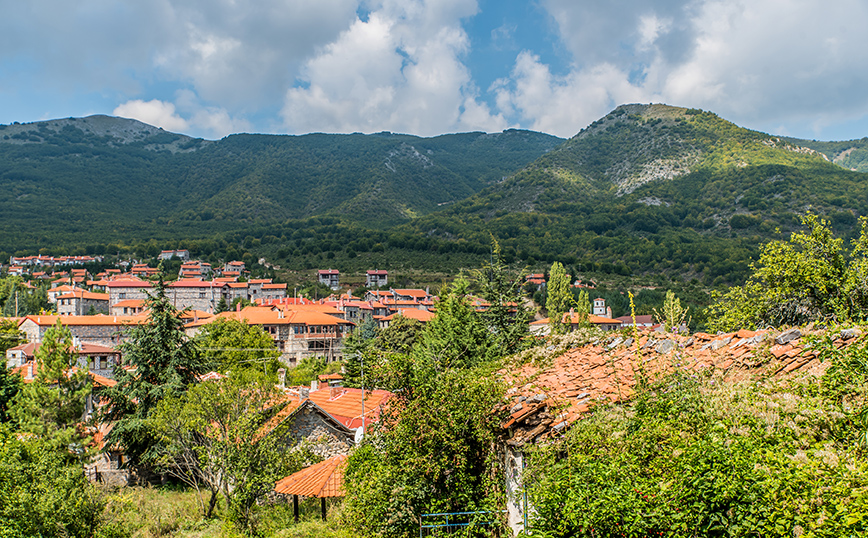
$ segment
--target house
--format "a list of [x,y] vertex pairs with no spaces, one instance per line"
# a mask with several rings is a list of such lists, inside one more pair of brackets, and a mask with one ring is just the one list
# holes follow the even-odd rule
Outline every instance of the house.
[[217,305],[224,294],[227,284],[220,282],[205,281],[193,279],[185,279],[167,284],[166,296],[175,309],[182,310],[188,308],[213,313]]
[[239,319],[251,325],[258,325],[271,335],[280,354],[280,360],[292,367],[306,357],[322,357],[329,361],[340,360],[343,354],[343,337],[354,327],[353,323],[320,311],[322,305],[316,305],[318,309],[289,309],[288,305],[281,308],[261,307],[249,307],[239,310],[221,313],[209,319],[200,319],[186,325],[185,330],[189,337],[194,337],[203,326],[221,319]]
[[47,290],[48,302],[55,304],[59,296],[67,294],[79,289],[74,286],[66,285],[60,285],[58,286],[52,287]]
[[306,442],[306,446],[314,453],[324,458],[348,454],[355,442],[357,430],[377,421],[386,402],[394,395],[390,392],[383,390],[366,390],[341,387],[319,387],[318,381],[313,381],[310,388],[304,387],[284,389],[284,393],[278,405],[283,407],[262,429],[266,433],[273,431],[283,424],[288,426],[285,436],[289,444],[294,446],[301,442]]
[[393,299],[396,301],[412,301],[418,303],[423,303],[427,301],[432,301],[434,297],[430,294],[428,290],[416,289],[391,289]]
[[336,290],[340,288],[339,277],[339,271],[334,269],[329,269],[325,270],[319,270],[317,274],[318,276],[318,282],[331,288],[332,290]]
[[101,313],[105,314],[109,313],[109,300],[110,298],[108,294],[92,292],[81,289],[75,289],[72,291],[56,297],[57,311],[60,315],[73,315],[78,316]]
[[114,316],[120,316],[139,315],[144,313],[145,305],[143,300],[133,299],[127,299],[119,302],[112,306],[111,309],[110,314]]
[[366,273],[366,279],[365,286],[368,288],[376,288],[386,286],[388,285],[388,271],[384,270],[368,270]]
[[163,250],[158,256],[158,260],[168,260],[175,257],[183,261],[188,261],[190,257],[189,251],[186,249],[178,249],[176,250]]
[[147,299],[149,294],[152,290],[152,283],[139,279],[126,278],[128,279],[106,281],[104,285],[105,290],[109,293],[109,307],[113,306],[123,300],[134,299],[143,301]]
[[226,263],[223,269],[223,273],[228,276],[227,273],[234,273],[236,276],[239,275],[245,271],[245,263],[240,261],[231,261]]
[[[79,368],[84,368],[92,373],[113,380],[113,366],[120,363],[120,352],[113,348],[91,344],[73,345],[73,350],[77,356],[77,364]],[[33,363],[37,352],[41,345],[40,343],[26,343],[8,349],[6,353],[6,364],[9,369],[24,367],[27,363]],[[37,370],[21,370],[25,382],[34,377]]]
[[[820,377],[831,365],[830,360],[822,360],[808,345],[809,340],[798,328],[782,332],[765,330],[757,331],[741,330],[737,332],[714,335],[699,333],[691,335],[663,334],[641,329],[634,335],[615,335],[570,349],[547,360],[541,360],[501,370],[499,375],[506,385],[509,400],[494,410],[505,417],[501,425],[507,439],[504,446],[507,493],[507,520],[515,536],[522,530],[526,517],[532,510],[521,495],[525,448],[561,436],[601,402],[619,404],[633,398],[641,378],[647,381],[677,370],[713,375],[722,383],[753,379],[784,379],[791,376]],[[851,331],[816,331],[815,336],[826,336],[832,339],[836,348],[840,349],[864,341]]]
[[147,322],[147,316],[111,316],[101,315],[85,316],[29,315],[20,320],[18,326],[19,331],[23,332],[28,342],[33,343],[41,343],[46,331],[59,321],[62,325],[70,330],[74,339],[81,344],[93,344],[113,348],[124,341],[130,327],[136,325]]

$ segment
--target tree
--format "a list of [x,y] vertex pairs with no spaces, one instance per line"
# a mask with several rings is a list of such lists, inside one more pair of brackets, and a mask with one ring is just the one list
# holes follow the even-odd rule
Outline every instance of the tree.
[[[11,374],[4,361],[0,366],[0,422],[5,422],[9,420],[8,407],[10,402],[18,392],[22,383],[20,376]],[[17,324],[14,320],[10,319],[0,320],[0,356],[5,356],[5,351],[14,346],[24,339],[22,334],[18,331]]]
[[102,419],[116,422],[107,438],[106,447],[116,443],[124,448],[127,455],[135,465],[146,464],[158,455],[159,447],[147,425],[147,420],[153,410],[164,398],[181,396],[198,376],[206,371],[193,343],[189,341],[183,331],[183,324],[178,312],[167,299],[165,283],[160,279],[153,294],[144,303],[149,312],[147,322],[130,328],[126,341],[120,346],[124,359],[124,364],[115,366],[114,374],[117,384],[105,391],[106,404]]
[[789,242],[773,241],[763,247],[758,262],[751,266],[753,273],[743,286],[731,288],[724,295],[714,294],[716,302],[708,308],[709,326],[712,330],[727,330],[803,324],[816,320],[845,321],[864,321],[868,315],[868,220],[861,218],[861,234],[855,241],[848,257],[842,249],[842,240],[833,236],[827,221],[809,213],[801,221],[810,231],[793,233]]
[[560,262],[555,261],[552,265],[549,272],[549,278],[546,286],[547,290],[546,308],[549,316],[549,324],[552,334],[561,334],[566,333],[569,329],[569,320],[566,324],[563,320],[569,309],[572,298],[572,294],[570,288],[569,279],[563,266]]
[[271,379],[258,373],[234,371],[228,378],[200,383],[181,395],[168,397],[160,402],[152,414],[149,423],[155,434],[166,448],[158,460],[160,467],[199,492],[203,485],[211,495],[206,505],[200,494],[199,501],[205,517],[211,517],[219,495],[223,495],[231,515],[244,526],[250,525],[252,508],[255,502],[274,487],[275,481],[299,469],[306,454],[281,445],[283,441],[279,431],[266,432],[262,427],[270,416],[269,411],[279,394]]
[[204,325],[194,341],[200,353],[200,358],[206,368],[223,372],[244,369],[256,369],[261,371],[270,364],[272,372],[276,370],[278,353],[274,341],[262,327],[249,324],[242,320],[220,318],[211,323]]
[[47,329],[35,357],[37,372],[36,377],[32,382],[25,384],[12,400],[9,412],[21,431],[37,435],[59,449],[83,453],[87,439],[78,426],[83,417],[86,401],[92,389],[87,370],[75,368],[77,356],[74,350],[71,333],[58,319],[56,326]]
[[488,327],[470,301],[468,281],[460,277],[444,288],[443,293],[436,306],[437,314],[425,327],[411,353],[419,366],[418,373],[420,378],[436,377],[436,373],[453,368],[468,368],[486,362],[500,352],[496,345],[498,334]]
[[24,438],[11,430],[8,425],[0,424],[0,516],[0,536],[13,538],[36,536],[48,537],[59,536],[94,536],[100,521],[100,517],[104,504],[98,490],[88,483],[80,463],[70,463],[64,452],[45,440],[34,437]]
[[482,297],[489,302],[489,306],[481,315],[483,322],[493,334],[496,348],[501,356],[509,355],[518,351],[529,332],[530,313],[524,305],[521,289],[524,271],[512,272],[504,260],[499,243],[491,236],[491,259],[474,273],[475,284],[480,288]]
[[689,323],[688,312],[689,308],[685,308],[681,306],[680,299],[676,297],[672,290],[667,290],[664,300],[662,311],[653,308],[654,316],[658,323],[663,324],[665,332],[678,331],[682,326],[686,327]]
[[217,304],[215,308],[214,313],[217,314],[228,311],[229,310],[229,306],[225,298],[221,296],[221,297]]

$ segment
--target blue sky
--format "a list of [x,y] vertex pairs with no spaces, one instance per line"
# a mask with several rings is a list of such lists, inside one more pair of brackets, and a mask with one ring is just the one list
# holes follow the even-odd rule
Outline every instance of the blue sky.
[[711,110],[740,125],[770,133],[828,140],[868,137],[868,4],[862,0],[606,0],[316,0],[184,0],[76,0],[0,1],[0,124],[104,113],[135,118],[173,131],[213,139],[237,132],[288,133],[393,131],[427,136],[472,130],[535,129],[567,138],[622,103],[653,102]]

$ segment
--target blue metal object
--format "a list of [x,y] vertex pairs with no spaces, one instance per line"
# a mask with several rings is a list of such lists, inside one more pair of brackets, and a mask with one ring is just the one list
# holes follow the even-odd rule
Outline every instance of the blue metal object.
[[[506,509],[498,511],[479,511],[424,514],[420,515],[420,538],[422,538],[425,529],[442,529],[447,533],[451,533],[456,531],[463,527],[478,525],[484,526],[497,524],[497,521],[468,521],[456,522],[452,520],[456,517],[461,520],[473,519],[465,516],[474,516],[486,514],[499,514],[506,513]],[[431,522],[426,524],[426,518],[430,520],[439,518],[440,522]]]

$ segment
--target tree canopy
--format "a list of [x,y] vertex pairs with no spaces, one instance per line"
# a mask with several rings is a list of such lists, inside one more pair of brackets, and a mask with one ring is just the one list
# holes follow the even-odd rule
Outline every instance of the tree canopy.
[[752,265],[753,274],[743,286],[734,287],[724,294],[715,296],[716,302],[708,308],[709,327],[716,330],[731,330],[741,328],[758,328],[805,324],[816,320],[842,321],[864,321],[868,315],[868,220],[861,218],[861,233],[853,242],[849,253],[843,249],[843,239],[834,236],[827,220],[809,213],[802,220],[807,232],[794,232],[789,241],[772,241],[763,247],[758,261]]

